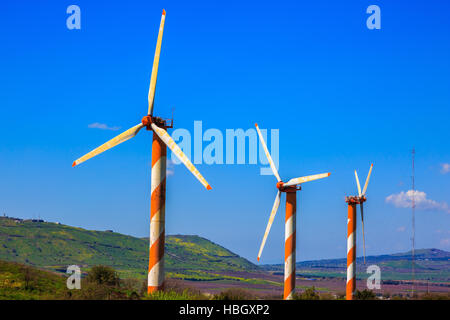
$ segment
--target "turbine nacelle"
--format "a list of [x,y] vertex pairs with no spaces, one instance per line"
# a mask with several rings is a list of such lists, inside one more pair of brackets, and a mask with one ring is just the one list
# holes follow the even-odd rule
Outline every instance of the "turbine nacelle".
[[[156,117],[149,115],[142,117],[142,123],[144,127],[146,127],[147,130],[153,130],[152,127],[153,122],[158,127],[167,129],[168,128],[172,128],[173,126],[173,119],[171,119],[167,120],[159,117]],[[170,125],[166,124],[169,122],[167,121],[171,121]]]
[[356,205],[359,204],[363,203],[368,199],[363,195],[361,196],[351,196],[345,197],[345,200],[347,203]]
[[285,183],[282,181],[280,181],[276,183],[276,185],[277,189],[281,192],[293,192],[301,190],[301,186],[299,185],[289,186],[285,186]]

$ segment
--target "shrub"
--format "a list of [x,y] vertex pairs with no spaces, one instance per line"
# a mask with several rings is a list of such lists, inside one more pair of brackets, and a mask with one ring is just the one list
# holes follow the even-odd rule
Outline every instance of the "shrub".
[[335,300],[336,298],[333,294],[326,292],[325,293],[321,293],[320,296],[320,300]]
[[377,299],[377,298],[374,292],[370,290],[366,289],[365,289],[362,291],[357,290],[355,295],[355,299],[358,300],[373,300]]
[[114,286],[118,286],[120,281],[119,277],[117,273],[113,268],[106,266],[101,265],[97,265],[92,267],[87,276],[86,279],[87,282],[92,283],[99,285]]
[[246,290],[238,288],[231,288],[214,295],[213,300],[247,300],[254,299],[254,297],[251,293]]
[[300,294],[294,293],[293,299],[296,300],[319,300],[320,298],[319,294],[316,291],[314,286],[310,287],[312,288],[308,288]]
[[426,293],[422,295],[420,297],[421,300],[450,300],[450,293]]
[[337,295],[337,299],[340,300],[345,300],[346,298],[346,293],[344,292],[338,292]]
[[82,279],[81,288],[80,290],[71,290],[67,298],[79,300],[117,300],[135,298],[137,294],[133,294],[133,290],[127,291],[128,287],[125,287],[122,291],[120,284],[120,280],[116,271],[111,267],[100,265],[96,265],[90,269],[86,278]]
[[120,287],[121,291],[123,291],[129,299],[133,300],[140,299],[140,295],[141,295],[145,294],[147,285],[147,281],[145,281],[145,291],[141,291],[142,286],[142,282],[140,280],[136,279],[126,279],[122,280],[121,278],[120,283]]

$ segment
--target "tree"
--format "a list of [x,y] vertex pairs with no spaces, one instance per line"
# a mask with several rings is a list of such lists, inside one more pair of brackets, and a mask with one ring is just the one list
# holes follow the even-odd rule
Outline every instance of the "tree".
[[310,287],[312,288],[307,288],[305,291],[300,294],[295,294],[294,297],[295,300],[319,300],[320,298],[320,297],[316,290],[314,286]]
[[107,266],[101,265],[97,265],[92,267],[87,276],[86,281],[90,283],[94,283],[99,285],[114,286],[118,286],[120,281],[119,277],[116,271],[112,268]]
[[23,278],[25,286],[25,290],[33,290],[35,287],[38,277],[36,273],[31,267],[25,266],[23,269]]
[[376,298],[376,296],[374,292],[370,290],[366,289],[365,289],[362,291],[357,290],[355,295],[355,299],[358,300],[375,300]]
[[249,300],[254,298],[251,293],[243,289],[237,288],[230,288],[215,295],[213,299],[216,300]]

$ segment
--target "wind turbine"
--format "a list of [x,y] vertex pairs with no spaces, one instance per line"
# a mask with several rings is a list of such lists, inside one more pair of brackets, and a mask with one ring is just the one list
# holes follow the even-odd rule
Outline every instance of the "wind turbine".
[[166,130],[173,127],[173,119],[169,125],[167,120],[153,116],[153,110],[161,45],[166,13],[163,9],[160,25],[153,65],[148,96],[148,114],[142,118],[142,122],[129,129],[95,149],[73,162],[73,167],[113,147],[134,137],[143,128],[153,131],[152,152],[151,189],[150,247],[149,252],[148,285],[148,294],[162,289],[164,284],[164,254],[165,232],[165,206],[166,184],[166,155],[167,151],[166,146],[173,152],[206,189],[210,190],[211,187],[167,132]]
[[260,141],[273,173],[277,180],[276,186],[278,190],[269,218],[269,219],[260,248],[257,259],[259,261],[271,227],[279,206],[282,192],[286,192],[286,205],[285,228],[285,260],[284,283],[284,293],[283,297],[286,301],[292,299],[295,287],[295,265],[296,261],[295,257],[296,251],[296,192],[301,190],[301,184],[306,182],[328,177],[331,173],[326,173],[294,178],[286,182],[282,181],[265,143],[264,139],[257,124],[255,124]]
[[373,164],[371,164],[367,178],[362,192],[356,169],[355,171],[355,175],[358,191],[358,196],[350,196],[345,198],[346,203],[348,204],[347,237],[347,271],[346,294],[346,300],[353,300],[356,288],[356,265],[355,267],[356,259],[356,207],[359,203],[361,211],[362,228],[363,238],[363,243],[364,265],[365,263],[365,246],[364,223],[363,203],[367,200],[365,195],[370,178],[373,166]]

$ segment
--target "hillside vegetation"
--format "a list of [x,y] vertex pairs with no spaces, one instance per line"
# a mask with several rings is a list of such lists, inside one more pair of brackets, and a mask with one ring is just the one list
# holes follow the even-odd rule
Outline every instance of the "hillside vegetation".
[[25,299],[29,300],[40,299],[59,299],[64,298],[67,292],[66,285],[66,278],[61,275],[42,270],[21,264],[12,262],[0,261],[0,300],[20,300]]
[[0,300],[137,300],[141,299],[150,300],[188,300],[209,299],[199,291],[188,287],[179,287],[174,283],[168,281],[164,290],[153,294],[147,294],[146,280],[127,279],[123,280],[118,277],[116,271],[109,267],[98,265],[92,267],[86,277],[81,279],[80,289],[67,289],[66,283],[68,275],[65,276],[61,274],[14,262],[0,261]]
[[[92,231],[60,224],[47,222],[17,221],[8,218],[0,217],[0,260],[13,261],[60,272],[65,272],[68,265],[79,265],[84,272],[94,265],[106,265],[118,270],[122,278],[143,278],[147,277],[149,240],[106,231]],[[166,237],[166,252],[165,265],[169,277],[187,278],[200,280],[204,278],[215,277],[204,273],[206,271],[257,270],[256,266],[247,260],[220,246],[199,236],[174,235]]]

